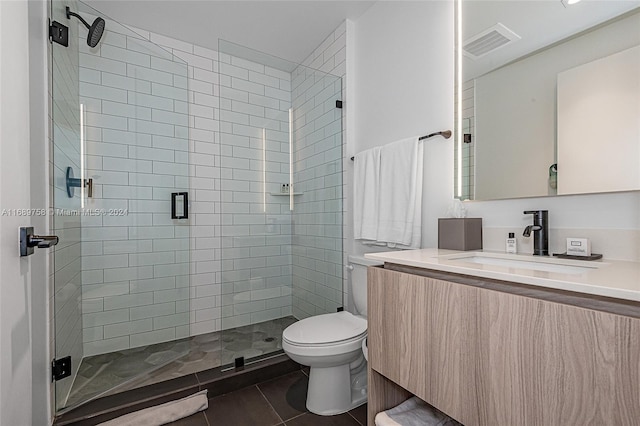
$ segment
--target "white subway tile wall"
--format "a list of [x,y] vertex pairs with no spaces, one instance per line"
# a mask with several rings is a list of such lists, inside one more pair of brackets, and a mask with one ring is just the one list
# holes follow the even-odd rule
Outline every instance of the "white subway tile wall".
[[[129,209],[126,216],[83,217],[82,279],[84,315],[84,350],[85,356],[255,323],[293,314],[299,318],[334,310],[343,304],[342,260],[342,111],[335,108],[335,100],[344,100],[340,78],[296,68],[294,74],[144,31],[151,42],[114,31],[113,25],[97,50],[80,45],[80,93],[87,108],[87,174],[94,179],[94,198],[88,208]],[[306,64],[345,76],[345,28],[343,23],[311,57]],[[289,212],[289,197],[276,195],[289,180],[289,108],[294,107],[294,119],[296,192],[296,210]],[[190,196],[190,220],[179,223],[170,219],[168,193],[188,188]]]
[[471,143],[465,143],[462,147],[462,200],[473,200],[475,192],[475,133],[476,120],[475,117],[475,80],[471,80],[463,84],[462,105],[462,132],[471,134]]
[[300,198],[293,213],[294,230],[292,243],[293,259],[293,315],[299,319],[318,314],[334,312],[340,305],[348,309],[348,282],[343,273],[346,260],[344,252],[343,223],[345,208],[343,201],[344,146],[343,139],[345,128],[344,109],[336,109],[336,100],[341,100],[346,107],[346,89],[344,85],[346,73],[346,21],[333,31],[292,74],[293,123],[294,135],[294,174],[296,191],[305,193]]
[[180,58],[110,21],[105,37],[98,48],[91,49],[80,39],[80,102],[88,106],[85,121],[86,131],[87,177],[93,179],[94,198],[86,200],[87,209],[104,209],[105,213],[82,217],[82,315],[84,355],[88,356],[166,341],[188,336],[190,319],[188,304],[190,296],[189,227],[195,220],[172,220],[170,214],[170,193],[188,191],[189,175],[189,121],[187,80],[188,67]]
[[280,91],[281,86],[290,87],[291,74],[255,62],[221,53],[220,58],[220,127],[221,203],[220,207],[222,224],[222,286],[220,296],[221,328],[226,329],[291,315],[291,213],[289,209],[289,197],[281,193],[282,186],[289,183],[289,127],[290,91]]
[[[474,96],[475,90],[474,79],[464,83],[462,89],[462,132],[465,134],[471,134],[472,142],[463,144],[462,149],[462,183],[461,187],[462,191],[461,196],[461,200],[473,200],[475,192],[475,162],[474,158],[475,146],[475,109]],[[458,162],[454,161],[454,170],[455,184],[457,187],[458,171]],[[457,158],[458,147],[454,143],[454,158]]]

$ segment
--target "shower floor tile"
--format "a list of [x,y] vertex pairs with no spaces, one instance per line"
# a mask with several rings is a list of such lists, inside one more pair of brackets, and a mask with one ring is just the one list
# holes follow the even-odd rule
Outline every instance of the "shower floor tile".
[[68,398],[66,406],[73,407],[98,397],[110,395],[233,363],[234,359],[242,356],[247,359],[276,352],[282,349],[281,332],[291,324],[297,321],[293,316],[283,318],[217,332],[209,333],[178,340],[88,357],[83,359]]

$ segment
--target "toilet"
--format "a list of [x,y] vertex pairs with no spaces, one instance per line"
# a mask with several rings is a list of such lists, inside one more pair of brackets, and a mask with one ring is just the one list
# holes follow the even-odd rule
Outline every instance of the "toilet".
[[351,271],[350,275],[353,300],[357,315],[344,311],[310,317],[292,324],[283,331],[282,345],[285,352],[292,360],[310,367],[308,390],[306,406],[310,412],[320,415],[337,415],[348,411],[367,402],[367,365],[363,351],[366,351],[367,323],[367,267],[381,264],[359,256],[349,256],[347,269]]

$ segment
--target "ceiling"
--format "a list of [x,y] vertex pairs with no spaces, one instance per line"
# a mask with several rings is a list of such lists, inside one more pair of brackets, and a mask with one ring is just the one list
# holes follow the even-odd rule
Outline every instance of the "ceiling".
[[137,0],[83,0],[103,15],[125,24],[218,51],[218,39],[226,40],[258,50],[299,64],[334,30],[346,19],[357,20],[375,1],[328,1],[316,0],[294,1],[249,1]]
[[640,1],[630,0],[584,0],[571,6],[559,0],[539,0],[519,1],[463,0],[462,17],[463,40],[467,40],[498,23],[503,24],[522,38],[477,59],[463,57],[463,80],[466,81],[484,74],[527,54],[543,48],[631,10],[640,7]]

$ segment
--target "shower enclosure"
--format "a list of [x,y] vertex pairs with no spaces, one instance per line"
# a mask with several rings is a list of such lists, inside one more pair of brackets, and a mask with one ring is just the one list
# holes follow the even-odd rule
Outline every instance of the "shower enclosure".
[[[51,183],[52,228],[61,241],[52,252],[52,350],[59,371],[71,373],[55,381],[55,408],[60,413],[98,397],[211,368],[229,369],[235,361],[250,363],[281,352],[281,331],[292,322],[313,315],[336,311],[342,304],[342,141],[341,78],[224,41],[213,51],[122,25],[80,2],[51,0],[51,20],[70,28],[68,48],[53,42],[50,47]],[[88,28],[72,14],[68,18],[66,8],[89,23],[100,17],[105,19],[104,33],[95,48],[87,43]]]

